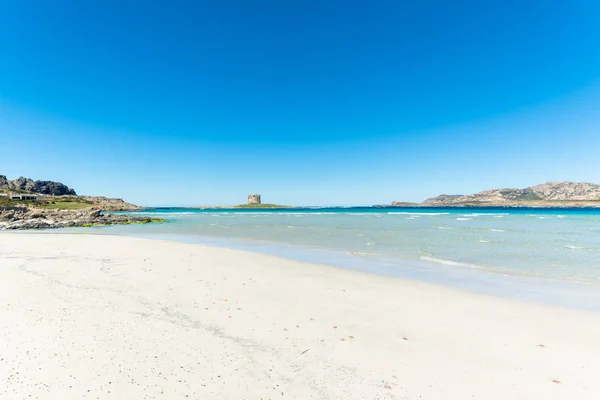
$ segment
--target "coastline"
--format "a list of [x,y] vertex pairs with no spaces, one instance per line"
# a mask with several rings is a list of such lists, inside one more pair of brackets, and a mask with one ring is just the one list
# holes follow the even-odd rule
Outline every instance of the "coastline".
[[431,284],[403,280],[235,250],[128,237],[45,233],[3,233],[0,245],[0,287],[4,366],[2,372],[7,383],[2,398],[21,398],[23,393],[76,399],[85,395],[106,396],[108,391],[125,399],[162,394],[172,398],[239,398],[245,395],[296,398],[413,398],[446,399],[481,398],[492,399],[567,398],[590,399],[600,396],[600,386],[594,378],[600,373],[600,317],[595,314],[470,293]]
[[[367,258],[348,252],[311,248],[297,245],[244,239],[189,236],[127,234],[123,236],[192,244],[235,250],[265,255],[308,264],[319,265],[384,277],[412,282],[421,282],[460,291],[549,306],[596,313],[600,314],[600,295],[599,286],[594,282],[570,279],[566,280],[535,275],[526,275],[508,271],[488,270],[478,267],[462,265],[446,260],[377,259]],[[97,232],[87,232],[93,235]]]
[[565,210],[594,211],[600,209],[600,205],[578,204],[559,204],[553,202],[549,205],[525,205],[521,204],[509,205],[411,205],[386,205],[335,207],[311,207],[277,206],[267,205],[266,207],[228,206],[198,207],[138,207],[134,209],[126,208],[101,208],[91,207],[70,209],[66,208],[38,208],[30,204],[18,204],[10,206],[0,206],[0,230],[32,230],[115,225],[136,223],[165,222],[161,219],[138,218],[135,214],[153,212],[159,210],[186,210],[230,212],[277,212],[345,210],[378,210],[387,209],[395,211],[420,209],[425,210],[470,210],[474,211],[511,210],[527,211],[544,210]]
[[484,210],[499,209],[522,209],[526,210],[531,209],[589,209],[594,210],[600,208],[600,201],[572,202],[525,202],[503,203],[492,203],[442,204],[437,205],[421,204],[407,204],[403,203],[398,205],[388,204],[345,206],[286,206],[264,207],[226,206],[217,206],[163,207],[158,206],[154,207],[143,207],[133,210],[118,210],[121,211],[142,212],[150,210],[163,209],[179,209],[202,210],[253,210],[257,211],[264,210],[287,210],[285,211],[296,210],[333,209],[437,209],[480,209]]

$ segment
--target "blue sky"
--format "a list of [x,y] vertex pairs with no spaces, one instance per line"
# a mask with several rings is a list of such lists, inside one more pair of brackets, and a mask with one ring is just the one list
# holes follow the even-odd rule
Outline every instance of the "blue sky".
[[0,174],[62,181],[83,194],[117,196],[144,205],[201,205],[242,203],[249,192],[261,192],[265,201],[286,204],[379,204],[399,200],[419,201],[440,193],[467,193],[494,187],[523,187],[552,180],[600,181],[600,3],[594,0],[481,2],[409,1],[105,1],[101,2],[9,0],[0,3]]

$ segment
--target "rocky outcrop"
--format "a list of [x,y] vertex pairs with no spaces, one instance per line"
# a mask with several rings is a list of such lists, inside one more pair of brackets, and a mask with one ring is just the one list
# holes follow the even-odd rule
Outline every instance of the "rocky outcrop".
[[100,208],[104,211],[128,211],[141,209],[144,208],[133,204],[126,202],[122,199],[118,198],[110,198],[99,196],[79,196],[80,198],[90,202],[94,204],[94,207]]
[[39,181],[41,180],[34,181],[30,178],[20,177],[14,180],[8,180],[5,175],[0,175],[0,189],[30,192],[54,196],[71,195],[76,195],[75,191],[62,183],[51,181]]
[[441,195],[431,198],[426,199],[423,203],[424,204],[428,204],[451,203],[457,199],[458,199],[465,196],[463,195],[453,195],[441,194]]
[[418,203],[410,202],[406,202],[394,201],[393,203],[392,201],[392,206],[397,207],[413,207],[421,205]]
[[600,200],[600,185],[596,184],[581,182],[582,183],[572,182],[550,182],[543,184],[537,185],[529,188],[535,195],[544,200],[563,201],[595,201]]
[[109,198],[101,196],[78,196],[74,190],[59,182],[47,181],[34,181],[30,178],[20,177],[14,180],[8,180],[5,175],[0,175],[0,192],[8,192],[15,191],[19,193],[27,192],[46,195],[46,197],[38,198],[38,202],[44,201],[47,203],[54,203],[63,201],[68,202],[87,203],[92,207],[100,209],[104,211],[122,211],[137,210],[143,208],[127,202],[119,198]]
[[75,227],[82,227],[108,225],[159,222],[164,222],[163,220],[125,215],[103,214],[101,210],[97,209],[71,210],[59,210],[41,209],[22,207],[0,207],[0,230],[52,229],[56,228]]
[[548,202],[570,202],[574,204],[578,202],[591,202],[600,201],[600,185],[590,183],[570,182],[550,182],[522,189],[514,189],[510,188],[486,190],[476,194],[464,195],[442,195],[426,199],[422,204],[426,206],[478,205],[498,205],[496,206],[525,204],[536,205],[553,205]]

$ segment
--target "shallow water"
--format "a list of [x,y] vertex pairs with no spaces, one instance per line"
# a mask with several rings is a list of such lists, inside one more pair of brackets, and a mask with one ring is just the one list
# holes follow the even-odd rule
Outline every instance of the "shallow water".
[[535,299],[564,292],[564,303],[595,301],[595,305],[587,305],[583,308],[600,308],[600,257],[600,209],[525,209],[503,208],[488,209],[340,208],[322,209],[252,210],[224,210],[162,209],[145,210],[136,214],[165,218],[169,223],[86,229],[90,232],[153,237],[234,247],[280,255],[305,261],[317,262],[382,274],[426,280],[494,294],[506,294]]

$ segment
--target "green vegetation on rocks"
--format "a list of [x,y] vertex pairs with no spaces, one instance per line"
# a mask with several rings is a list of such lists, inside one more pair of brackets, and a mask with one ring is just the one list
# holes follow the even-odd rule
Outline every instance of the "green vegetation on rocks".
[[165,219],[159,218],[147,218],[149,219],[135,220],[129,220],[121,222],[106,224],[108,223],[85,223],[79,226],[84,227],[97,227],[115,225],[126,225],[137,224],[160,223],[165,223],[166,221]]
[[252,209],[261,208],[291,208],[291,206],[281,205],[271,204],[261,203],[258,203],[254,204],[244,204],[235,206],[234,208],[248,208]]

